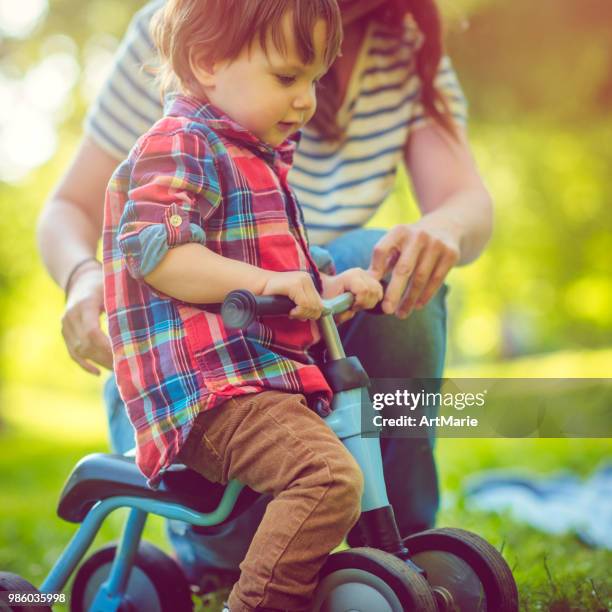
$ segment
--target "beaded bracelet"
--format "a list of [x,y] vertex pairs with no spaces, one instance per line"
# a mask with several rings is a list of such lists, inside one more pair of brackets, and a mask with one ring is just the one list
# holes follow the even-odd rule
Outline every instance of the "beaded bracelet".
[[90,256],[78,262],[73,268],[70,273],[66,282],[64,291],[67,299],[70,288],[72,282],[76,272],[84,265],[90,261],[94,261],[100,263],[95,256]]

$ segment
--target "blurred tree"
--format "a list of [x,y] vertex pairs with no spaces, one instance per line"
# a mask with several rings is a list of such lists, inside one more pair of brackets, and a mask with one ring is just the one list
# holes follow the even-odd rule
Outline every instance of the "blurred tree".
[[461,20],[454,19],[450,25],[448,44],[470,98],[473,114],[480,119],[510,121],[528,115],[541,121],[565,125],[569,122],[580,125],[608,117],[610,107],[606,94],[612,87],[612,39],[609,34],[609,25],[612,21],[612,3],[606,0],[543,0],[539,2],[490,0],[472,5],[472,11]]
[[[91,81],[100,82],[100,75],[123,33],[132,14],[145,3],[140,0],[94,0],[83,2],[72,0],[51,0],[48,5],[41,3],[39,17],[33,20],[34,29],[25,38],[22,31],[11,32],[8,24],[0,24],[0,93],[17,104],[10,112],[20,111],[19,104],[25,105],[38,95],[45,98],[45,87],[55,87],[53,82],[40,82],[39,91],[34,94],[28,92],[28,77],[52,54],[72,55],[78,64],[78,75],[61,109],[46,109],[42,98],[36,110],[46,110],[60,131],[60,140],[73,146],[81,130],[80,125],[88,100],[92,98]],[[0,385],[5,378],[7,362],[19,347],[6,346],[7,329],[20,321],[28,306],[15,304],[19,287],[27,285],[39,265],[33,231],[37,215],[44,200],[59,174],[58,164],[50,163],[11,183],[0,181],[0,198],[5,214],[0,217],[0,306]],[[4,123],[0,122],[0,136],[7,147],[10,119],[5,114]],[[48,332],[58,334],[59,321]],[[34,133],[33,148],[38,144]]]

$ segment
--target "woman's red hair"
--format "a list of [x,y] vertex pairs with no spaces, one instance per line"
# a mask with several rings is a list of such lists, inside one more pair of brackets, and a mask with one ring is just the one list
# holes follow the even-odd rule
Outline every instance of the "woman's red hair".
[[[410,14],[423,36],[423,42],[416,54],[416,70],[421,83],[420,99],[426,113],[432,118],[450,135],[456,136],[457,128],[445,96],[436,88],[435,81],[438,69],[443,53],[443,43],[441,19],[435,0],[388,0],[363,17],[369,20],[376,20],[393,25],[403,24],[406,15]],[[332,68],[323,79],[321,89],[318,96],[318,105],[316,113],[310,123],[324,138],[331,140],[341,139],[343,135],[342,127],[337,125],[337,113],[342,102],[339,98],[336,76]]]

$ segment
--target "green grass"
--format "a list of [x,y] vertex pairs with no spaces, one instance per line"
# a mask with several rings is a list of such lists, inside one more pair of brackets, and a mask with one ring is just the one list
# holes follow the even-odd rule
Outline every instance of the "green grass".
[[[461,494],[461,484],[465,476],[484,469],[513,466],[544,474],[563,468],[586,476],[602,461],[612,455],[612,443],[608,440],[523,440],[440,439],[436,445],[443,493],[443,506],[439,518],[439,525],[462,527],[480,534],[501,550],[514,571],[521,595],[522,609],[560,612],[584,610],[609,610],[612,606],[612,584],[609,573],[612,562],[612,552],[588,548],[572,535],[556,537],[546,535],[520,524],[508,517],[469,511]],[[58,496],[64,481],[77,460],[87,453],[106,450],[104,419],[97,395],[75,396],[62,392],[14,386],[5,391],[6,420],[0,433],[1,502],[0,507],[0,569],[19,573],[35,584],[40,583],[76,529],[75,525],[63,522],[55,513]],[[121,511],[109,516],[91,549],[118,538],[124,516]],[[161,519],[150,517],[144,537],[168,551]],[[212,611],[219,609],[219,598],[197,608]]]
[[608,610],[612,605],[612,583],[609,569],[612,565],[612,551],[590,549],[571,534],[560,537],[544,534],[518,522],[509,517],[468,510],[465,500],[460,491],[461,482],[467,475],[486,469],[511,467],[540,474],[553,473],[561,468],[586,476],[603,460],[611,456],[612,446],[609,440],[504,439],[496,440],[460,440],[444,439],[439,441],[437,449],[438,464],[442,473],[443,507],[438,518],[438,525],[459,527],[476,532],[502,551],[518,583],[522,609],[527,611],[546,610],[553,612],[592,610]]

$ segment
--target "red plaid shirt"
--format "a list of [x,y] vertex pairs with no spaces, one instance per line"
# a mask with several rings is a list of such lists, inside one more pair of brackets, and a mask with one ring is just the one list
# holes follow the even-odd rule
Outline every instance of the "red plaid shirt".
[[315,321],[300,322],[280,316],[257,320],[245,331],[225,329],[220,316],[204,306],[186,303],[160,294],[143,281],[170,249],[189,242],[199,242],[216,253],[266,269],[278,271],[308,271],[320,290],[322,281],[309,251],[301,211],[286,181],[297,139],[290,139],[274,150],[210,105],[180,95],[172,99],[165,116],[140,138],[126,161],[116,169],[106,193],[103,247],[105,298],[117,383],[136,433],[136,461],[154,487],[162,470],[172,463],[187,436],[199,411],[212,409],[233,396],[275,389],[331,401],[331,390],[307,351],[320,337]]

